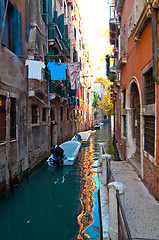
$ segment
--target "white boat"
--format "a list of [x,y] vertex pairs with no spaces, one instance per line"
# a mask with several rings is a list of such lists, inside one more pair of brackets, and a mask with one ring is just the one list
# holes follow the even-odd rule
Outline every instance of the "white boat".
[[90,134],[92,135],[96,134],[96,130],[89,130]]
[[[64,153],[64,157],[61,159],[58,160],[60,161],[55,160],[55,158],[53,154],[51,154],[47,161],[48,165],[51,166],[57,166],[55,165],[59,166],[63,165],[68,166],[72,166],[74,163],[79,151],[81,146],[81,142],[75,139],[74,140],[68,141],[65,142],[58,146],[63,149]],[[63,162],[63,164],[60,163]]]
[[[80,132],[77,134],[81,136],[81,143],[84,144],[88,143],[89,139],[90,139],[91,133],[90,131],[82,131],[84,132]],[[75,136],[71,139],[73,140],[77,137]]]
[[98,125],[103,126],[104,124],[105,123],[102,122],[98,123]]
[[100,128],[100,125],[96,124],[94,127],[95,129]]

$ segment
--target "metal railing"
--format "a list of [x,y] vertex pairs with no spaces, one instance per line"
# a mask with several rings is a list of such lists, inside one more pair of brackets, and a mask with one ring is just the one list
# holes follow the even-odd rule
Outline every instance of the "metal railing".
[[[121,240],[132,240],[132,238],[128,224],[125,213],[120,197],[119,191],[117,190],[116,189],[117,206],[118,225],[118,239]],[[110,159],[108,158],[106,158],[106,171],[107,176],[106,181],[106,185],[108,188],[108,183],[113,182],[115,181],[111,168]],[[105,155],[106,154],[106,150],[103,144],[102,147],[102,151]]]
[[117,189],[116,193],[117,203],[117,208],[118,224],[118,239],[121,240],[132,240],[132,238],[128,224],[126,218],[123,206],[120,198],[119,192]]

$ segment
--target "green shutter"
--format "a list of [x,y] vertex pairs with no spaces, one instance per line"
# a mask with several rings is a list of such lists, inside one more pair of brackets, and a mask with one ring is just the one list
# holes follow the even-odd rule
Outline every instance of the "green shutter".
[[62,36],[64,40],[64,14],[61,14],[58,18],[58,26],[62,35]]
[[53,22],[57,25],[58,24],[57,11],[54,11],[54,15]]
[[65,25],[65,44],[68,49],[68,25]]
[[[5,0],[0,0],[0,35],[1,37],[2,31],[3,23],[5,11]],[[1,42],[2,44],[6,45],[6,24],[4,24],[3,34]]]
[[52,1],[48,1],[48,10],[49,18],[49,22],[52,22]]
[[21,15],[20,11],[17,11],[19,10],[15,8],[13,9],[12,20],[12,29],[13,45],[13,51],[17,56],[22,57],[22,28],[21,19]]

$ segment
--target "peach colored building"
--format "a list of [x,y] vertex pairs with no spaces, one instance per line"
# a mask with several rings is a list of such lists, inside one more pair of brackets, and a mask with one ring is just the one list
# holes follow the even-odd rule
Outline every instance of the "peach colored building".
[[110,8],[111,12],[110,19],[110,42],[114,47],[114,57],[115,55],[114,65],[116,65],[116,78],[114,82],[112,99],[114,103],[114,131],[117,141],[117,145],[121,159],[129,161],[141,177],[153,195],[159,200],[159,146],[158,142],[159,130],[159,99],[158,92],[159,88],[158,67],[158,33],[159,29],[158,22],[159,16],[158,12],[159,4],[156,0],[145,1],[127,0],[113,0]]

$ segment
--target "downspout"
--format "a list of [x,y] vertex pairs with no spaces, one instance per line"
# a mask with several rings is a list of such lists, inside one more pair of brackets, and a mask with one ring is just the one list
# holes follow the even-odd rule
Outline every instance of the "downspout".
[[[49,110],[48,117],[49,115],[48,120],[48,144],[49,142],[48,149],[49,154],[50,152],[50,132],[51,128],[50,123],[51,122],[50,119],[50,95],[49,84],[49,80],[48,83],[48,107],[49,105],[48,112]],[[49,52],[48,40],[48,36],[49,32],[48,34],[49,28],[49,19],[48,21],[49,15],[48,17],[49,11],[48,0],[46,0],[46,12],[47,16],[46,29],[46,45],[47,55]]]
[[158,41],[157,26],[157,21],[158,9],[152,7],[152,24],[153,22],[152,27],[152,42],[153,58],[153,77],[155,81],[155,82],[159,83],[158,72]]

